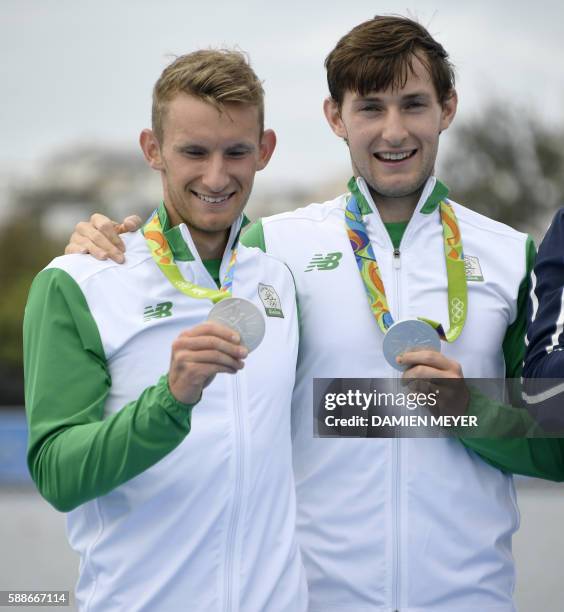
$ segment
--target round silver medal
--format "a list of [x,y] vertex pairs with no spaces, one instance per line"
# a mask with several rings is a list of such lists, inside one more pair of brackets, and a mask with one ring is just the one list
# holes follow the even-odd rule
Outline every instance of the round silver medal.
[[215,304],[210,311],[208,315],[208,320],[216,321],[223,324],[239,333],[241,338],[241,343],[251,352],[259,346],[263,339],[265,332],[265,324],[264,317],[258,307],[248,300],[240,298],[227,298]]
[[395,323],[390,327],[384,337],[383,344],[383,351],[386,361],[394,368],[401,371],[405,370],[407,366],[402,366],[397,363],[396,359],[400,354],[413,350],[421,350],[426,349],[441,352],[441,344],[440,339],[435,329],[426,322],[415,319],[406,319]]

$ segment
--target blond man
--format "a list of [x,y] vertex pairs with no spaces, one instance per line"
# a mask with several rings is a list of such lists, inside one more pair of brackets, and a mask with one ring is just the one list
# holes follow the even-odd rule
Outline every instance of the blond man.
[[[59,510],[68,512],[68,538],[81,559],[76,595],[81,610],[97,611],[128,610],[263,610],[296,612],[307,608],[305,578],[295,536],[295,497],[291,455],[290,402],[295,373],[298,337],[295,295],[290,271],[275,258],[238,243],[255,172],[266,167],[275,146],[275,133],[263,129],[263,89],[243,55],[226,51],[200,51],[180,57],[166,68],[154,87],[152,128],[141,131],[140,144],[148,164],[162,176],[163,201],[144,228],[127,236],[128,262],[123,266],[76,254],[56,258],[35,278],[28,301],[24,326],[26,405],[30,431],[28,464],[41,494]],[[249,355],[249,341],[228,326],[206,320],[214,302],[221,304],[227,294],[242,299],[259,313],[265,329],[263,342]]]

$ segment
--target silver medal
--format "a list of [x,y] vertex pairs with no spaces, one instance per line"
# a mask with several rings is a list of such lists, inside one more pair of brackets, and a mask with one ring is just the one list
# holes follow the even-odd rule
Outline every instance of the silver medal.
[[413,350],[430,350],[441,351],[441,344],[440,339],[435,329],[426,322],[415,319],[406,319],[395,323],[390,327],[384,337],[383,344],[383,351],[386,361],[394,368],[401,371],[405,370],[406,366],[399,365],[395,359],[401,354]]
[[242,344],[251,352],[259,346],[263,339],[265,332],[265,324],[264,317],[258,307],[248,300],[240,298],[227,298],[215,304],[210,311],[208,315],[208,320],[216,321],[225,325],[240,334]]

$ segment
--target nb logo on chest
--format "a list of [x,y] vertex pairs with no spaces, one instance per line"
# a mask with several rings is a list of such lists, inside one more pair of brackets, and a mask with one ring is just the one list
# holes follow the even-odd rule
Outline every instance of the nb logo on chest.
[[322,253],[315,254],[305,270],[307,272],[314,270],[324,271],[329,270],[333,270],[338,266],[343,254],[340,252],[332,252],[325,255],[321,254]]
[[173,303],[171,302],[158,303],[158,304],[154,306],[149,306],[145,307],[144,312],[144,323],[152,319],[158,319],[172,316],[172,312]]

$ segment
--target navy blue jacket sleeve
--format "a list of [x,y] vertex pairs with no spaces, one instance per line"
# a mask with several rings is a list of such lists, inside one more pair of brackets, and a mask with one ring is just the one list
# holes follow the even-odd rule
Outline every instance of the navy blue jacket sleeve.
[[527,347],[523,371],[525,390],[525,399],[532,414],[540,425],[548,431],[564,430],[564,241],[564,208],[561,208],[556,214],[539,248],[533,273],[528,308],[528,316]]
[[527,347],[523,375],[527,378],[564,378],[564,303],[563,299],[564,283],[564,207],[557,212],[548,231],[539,248],[533,274],[531,292],[528,307],[529,324],[527,334]]

